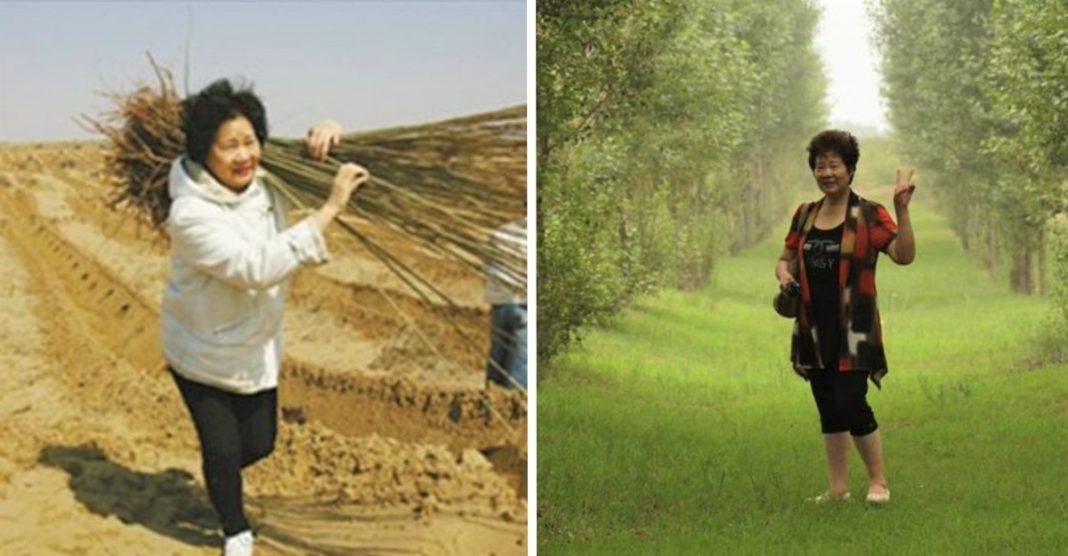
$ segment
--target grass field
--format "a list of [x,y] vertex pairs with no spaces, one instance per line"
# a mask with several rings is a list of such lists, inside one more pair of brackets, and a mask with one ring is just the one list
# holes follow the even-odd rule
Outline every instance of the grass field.
[[888,481],[894,498],[887,508],[868,508],[862,502],[867,480],[855,450],[849,457],[853,502],[820,507],[804,502],[827,488],[818,416],[807,384],[793,374],[788,361],[791,322],[774,315],[769,303],[777,284],[771,270],[781,246],[780,235],[723,263],[712,286],[698,293],[665,292],[639,303],[607,327],[590,333],[582,346],[558,358],[538,386],[538,554],[848,554],[1068,554],[1068,365],[1034,367],[1036,344],[1048,311],[1045,300],[1017,295],[995,284],[963,253],[942,217],[918,204],[912,211],[919,249],[915,264],[902,268],[881,256],[877,278],[890,371],[880,392],[873,387],[868,394],[882,430]]

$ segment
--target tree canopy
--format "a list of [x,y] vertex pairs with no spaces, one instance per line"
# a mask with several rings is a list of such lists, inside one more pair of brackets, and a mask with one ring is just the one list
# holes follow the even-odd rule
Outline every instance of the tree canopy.
[[707,282],[720,256],[760,239],[783,212],[787,187],[804,174],[803,144],[825,121],[823,73],[811,41],[819,14],[808,0],[776,0],[758,3],[739,0],[613,0],[595,3],[552,0],[537,3],[538,358],[544,361],[577,337],[583,326],[600,322],[638,295],[663,287],[698,288]]

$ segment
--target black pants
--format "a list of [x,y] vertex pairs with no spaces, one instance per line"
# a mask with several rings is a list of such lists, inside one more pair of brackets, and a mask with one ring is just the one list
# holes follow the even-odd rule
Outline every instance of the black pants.
[[201,447],[203,471],[209,497],[219,517],[224,533],[229,537],[250,528],[243,509],[241,470],[269,455],[273,450],[277,428],[277,389],[272,389],[250,395],[240,395],[188,380],[170,370],[193,419]]
[[854,371],[841,372],[836,369],[815,369],[809,372],[809,381],[818,409],[823,434],[831,434],[849,431],[852,436],[865,436],[877,430],[878,426],[873,412],[866,400],[868,371]]

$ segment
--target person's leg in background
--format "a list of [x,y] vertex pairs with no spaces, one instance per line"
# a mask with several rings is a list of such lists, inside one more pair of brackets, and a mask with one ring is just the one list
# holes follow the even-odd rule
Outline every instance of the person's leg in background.
[[507,321],[512,335],[510,348],[505,369],[508,374],[512,376],[516,383],[524,389],[527,389],[527,308],[525,304],[509,305]]
[[505,375],[509,353],[509,344],[508,337],[510,333],[508,329],[506,305],[493,305],[491,312],[490,335],[491,344],[490,345],[489,356],[486,367],[486,377],[488,382],[492,382],[500,386],[507,387],[512,384]]
[[487,380],[507,388],[513,388],[518,385],[525,389],[527,385],[527,310],[525,304],[501,304],[493,306],[491,322],[491,343],[489,359],[486,369]]

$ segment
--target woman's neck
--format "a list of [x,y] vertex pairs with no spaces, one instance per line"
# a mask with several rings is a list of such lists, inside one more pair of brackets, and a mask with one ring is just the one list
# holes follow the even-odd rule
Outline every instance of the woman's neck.
[[830,207],[839,208],[847,205],[850,195],[851,189],[846,189],[844,192],[838,195],[825,195],[824,205]]

